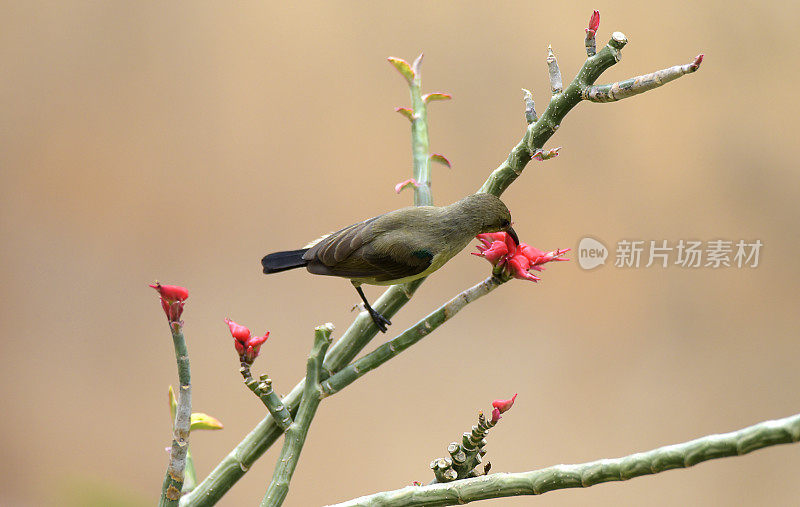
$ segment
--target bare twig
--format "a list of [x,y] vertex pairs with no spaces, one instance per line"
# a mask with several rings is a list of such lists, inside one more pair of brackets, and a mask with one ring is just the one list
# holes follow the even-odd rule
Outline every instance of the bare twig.
[[700,54],[690,63],[683,65],[679,65],[664,69],[648,74],[639,76],[623,81],[605,85],[596,85],[585,88],[582,92],[582,98],[594,102],[611,102],[631,97],[661,86],[686,74],[695,72],[702,62],[704,55]]
[[529,125],[537,121],[538,118],[535,109],[535,105],[534,100],[532,94],[529,90],[523,88],[524,100],[526,105],[525,114],[526,120]]
[[546,60],[548,67],[552,95],[560,93],[563,87],[561,74],[558,63],[551,46],[548,46],[548,55]]

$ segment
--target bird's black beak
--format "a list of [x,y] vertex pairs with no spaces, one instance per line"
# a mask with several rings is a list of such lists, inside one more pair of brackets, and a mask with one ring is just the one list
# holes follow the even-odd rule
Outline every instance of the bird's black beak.
[[509,227],[510,228],[506,231],[514,241],[517,246],[519,246],[519,240],[517,234],[514,230],[513,228]]

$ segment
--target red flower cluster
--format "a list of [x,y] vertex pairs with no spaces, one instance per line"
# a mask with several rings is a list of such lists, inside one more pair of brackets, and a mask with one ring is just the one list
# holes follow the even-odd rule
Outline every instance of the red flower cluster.
[[179,323],[185,302],[188,297],[188,291],[185,287],[170,285],[163,285],[158,282],[148,286],[155,289],[159,293],[162,307],[170,323]]
[[523,243],[516,245],[508,233],[503,232],[478,234],[476,238],[483,243],[477,246],[478,252],[472,254],[486,258],[493,266],[503,266],[507,273],[515,278],[524,279],[536,282],[541,279],[529,273],[530,270],[543,271],[543,264],[553,261],[565,261],[570,260],[562,257],[569,249],[562,249],[546,252],[540,250],[527,244]]
[[514,394],[514,395],[511,399],[503,400],[494,400],[492,403],[493,408],[491,421],[496,424],[501,418],[501,414],[509,410],[513,405],[518,394]]
[[251,365],[255,359],[259,354],[261,345],[269,338],[269,330],[262,336],[251,336],[251,331],[246,327],[238,324],[226,317],[225,321],[228,325],[232,336],[234,339],[234,345],[236,350],[239,355],[241,361]]

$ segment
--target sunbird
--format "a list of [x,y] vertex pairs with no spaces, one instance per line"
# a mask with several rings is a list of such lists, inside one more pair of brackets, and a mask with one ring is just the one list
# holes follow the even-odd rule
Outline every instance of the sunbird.
[[408,282],[427,276],[438,269],[469,244],[471,239],[480,233],[507,231],[515,243],[520,243],[512,227],[511,214],[503,202],[496,196],[477,192],[447,206],[411,206],[386,213],[352,225],[318,239],[300,249],[267,254],[262,260],[263,271],[266,275],[304,266],[312,274],[349,278],[378,329],[385,333],[391,322],[371,307],[361,287],[362,284],[389,285]]

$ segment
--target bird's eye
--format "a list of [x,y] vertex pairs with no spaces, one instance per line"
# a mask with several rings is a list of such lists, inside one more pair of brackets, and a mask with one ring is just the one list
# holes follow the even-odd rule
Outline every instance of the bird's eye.
[[510,222],[508,220],[504,219],[502,219],[500,224],[502,228],[506,228],[510,226]]

